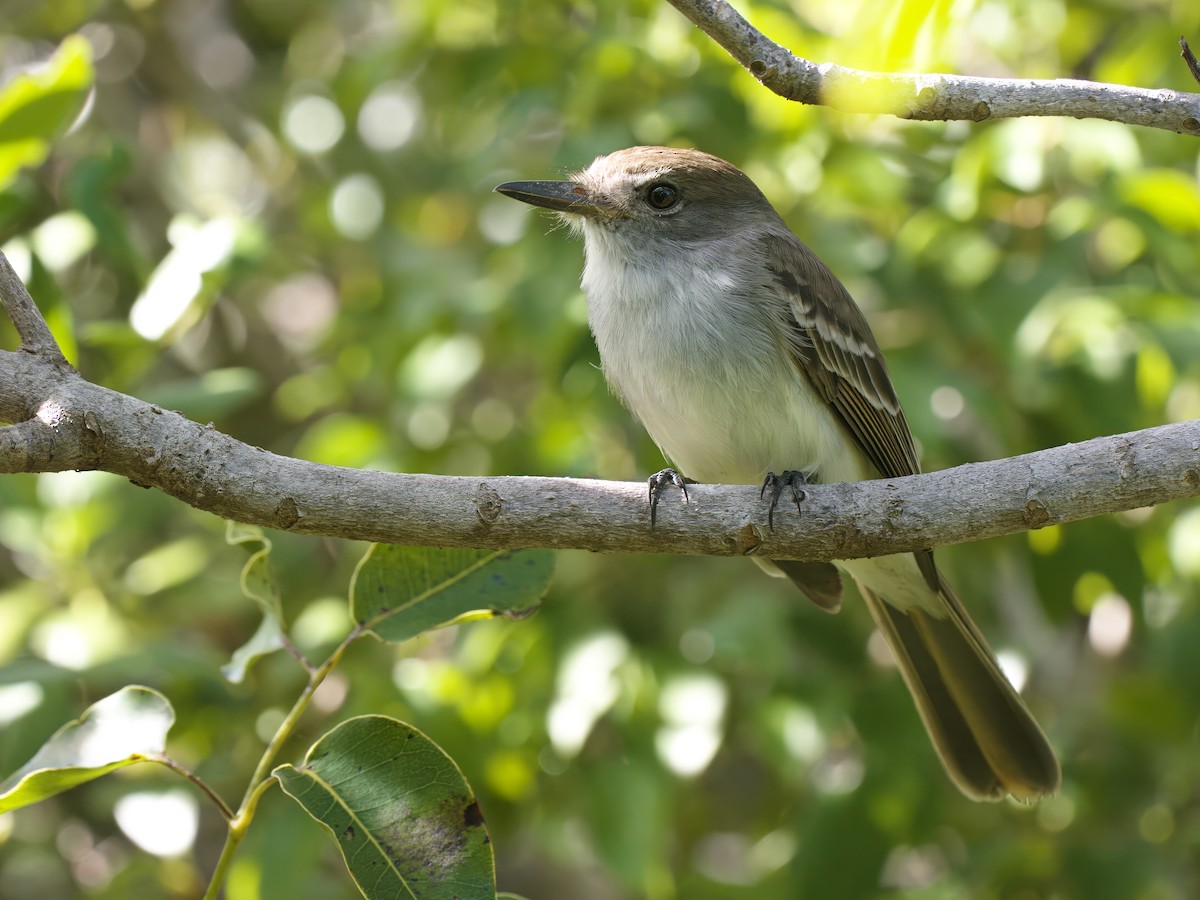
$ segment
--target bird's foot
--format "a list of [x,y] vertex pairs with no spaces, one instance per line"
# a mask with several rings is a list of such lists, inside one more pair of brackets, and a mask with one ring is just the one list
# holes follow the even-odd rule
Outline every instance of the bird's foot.
[[786,488],[789,492],[789,498],[796,506],[798,513],[801,512],[801,502],[806,498],[806,494],[802,487],[809,483],[809,476],[804,472],[797,470],[786,470],[777,476],[774,472],[768,472],[760,490],[760,500],[764,497],[766,493],[770,491],[770,504],[768,512],[768,527],[773,530],[773,515],[781,495]]
[[656,521],[656,512],[662,489],[668,485],[672,485],[679,488],[682,492],[683,500],[686,505],[689,501],[686,485],[688,481],[675,470],[671,468],[666,468],[648,477],[648,494],[650,505],[650,519],[652,528]]

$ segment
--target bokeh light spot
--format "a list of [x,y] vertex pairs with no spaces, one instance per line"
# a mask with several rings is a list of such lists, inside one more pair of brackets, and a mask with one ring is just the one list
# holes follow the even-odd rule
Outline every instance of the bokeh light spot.
[[297,149],[307,154],[318,155],[325,153],[334,147],[343,135],[345,124],[341,111],[330,99],[317,95],[306,95],[295,100],[284,108],[282,126],[283,132],[289,142]]
[[355,174],[343,179],[334,190],[330,198],[329,213],[335,228],[345,237],[352,240],[364,240],[374,234],[382,222],[385,209],[382,189],[374,178],[365,174]]
[[195,841],[199,822],[198,803],[191,793],[181,788],[163,792],[134,792],[118,799],[114,807],[114,816],[123,833],[142,850],[160,857],[178,856],[188,851]]
[[408,143],[415,134],[420,120],[421,108],[419,95],[408,85],[400,82],[393,81],[382,84],[375,88],[361,107],[357,122],[358,131],[364,143],[374,151],[383,153],[396,150]]
[[1088,636],[1089,642],[1095,651],[1104,656],[1115,657],[1125,649],[1131,636],[1133,617],[1129,602],[1117,593],[1106,593],[1095,602],[1092,608],[1088,623]]

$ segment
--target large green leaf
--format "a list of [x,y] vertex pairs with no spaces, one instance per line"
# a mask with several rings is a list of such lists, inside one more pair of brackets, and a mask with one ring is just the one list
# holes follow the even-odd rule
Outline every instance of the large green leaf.
[[49,152],[51,142],[66,130],[79,113],[91,88],[94,76],[89,42],[80,36],[72,36],[65,40],[50,60],[42,66],[13,78],[0,92],[0,189],[4,189],[21,167],[41,164]]
[[554,570],[554,552],[546,549],[502,551],[455,548],[428,548],[373,544],[358,565],[351,586],[351,615],[385,641],[404,641],[423,632],[468,618],[504,615],[515,619],[533,612],[549,585]]
[[174,721],[174,710],[163,695],[147,687],[128,686],[90,706],[80,718],[63,726],[46,742],[30,760],[0,786],[0,813],[35,803],[116,770],[164,753],[166,736]]
[[496,897],[492,847],[476,798],[453,760],[426,736],[405,723],[383,716],[364,716],[345,721],[319,740],[309,751],[302,766],[283,765],[273,771],[285,791],[334,836],[355,882],[367,898],[406,898],[410,900],[470,900]]

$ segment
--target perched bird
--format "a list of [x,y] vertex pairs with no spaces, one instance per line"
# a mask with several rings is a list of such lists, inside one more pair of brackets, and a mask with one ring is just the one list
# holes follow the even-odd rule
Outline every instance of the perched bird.
[[[718,483],[768,483],[777,492],[807,482],[840,482],[910,475],[920,471],[914,441],[876,341],[862,312],[834,274],[794,235],[754,183],[731,163],[700,151],[659,147],[636,147],[600,157],[567,181],[511,182],[495,188],[502,194],[557,212],[584,241],[588,318],[608,383],[672,462],[690,481]],[[940,758],[954,783],[971,799],[1036,799],[1059,788],[1061,773],[1052,748],[928,551],[830,563],[760,561],[775,574],[787,575],[817,606],[836,612],[842,595],[839,569],[855,579],[878,627],[888,642]],[[650,481],[684,483],[671,469]]]

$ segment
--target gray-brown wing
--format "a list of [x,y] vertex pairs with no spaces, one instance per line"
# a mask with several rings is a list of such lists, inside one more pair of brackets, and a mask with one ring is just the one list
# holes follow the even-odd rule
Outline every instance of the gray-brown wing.
[[784,324],[796,364],[839,416],[862,450],[884,477],[900,477],[920,472],[913,438],[889,376],[884,359],[861,310],[835,275],[799,240],[790,234],[767,237],[767,263],[780,293],[791,309],[792,319]]
[[[850,434],[883,477],[902,477],[920,472],[913,436],[889,376],[882,353],[861,310],[838,279],[812,251],[790,234],[767,237],[767,263],[781,296],[787,301],[792,316],[782,323],[797,366],[840,417]],[[930,550],[913,554],[929,588],[938,590],[938,574]]]

